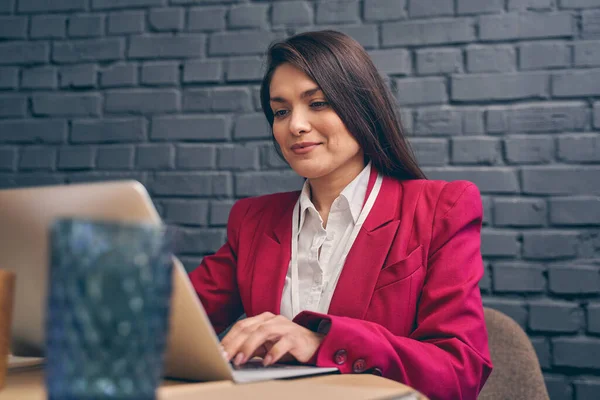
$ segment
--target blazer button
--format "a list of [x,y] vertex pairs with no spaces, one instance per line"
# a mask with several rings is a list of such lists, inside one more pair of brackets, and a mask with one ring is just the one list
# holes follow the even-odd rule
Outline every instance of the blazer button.
[[364,359],[357,359],[353,364],[353,372],[356,373],[360,373],[364,372],[366,368],[366,364]]
[[334,355],[334,361],[337,365],[341,365],[345,363],[347,360],[347,351],[342,349],[337,351],[336,352]]

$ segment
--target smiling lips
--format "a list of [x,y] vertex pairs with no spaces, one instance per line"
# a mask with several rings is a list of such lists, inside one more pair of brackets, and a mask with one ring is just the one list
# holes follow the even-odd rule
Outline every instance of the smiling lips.
[[308,153],[314,149],[322,143],[312,142],[301,142],[303,143],[298,143],[293,145],[291,148],[292,151],[297,154],[304,154]]

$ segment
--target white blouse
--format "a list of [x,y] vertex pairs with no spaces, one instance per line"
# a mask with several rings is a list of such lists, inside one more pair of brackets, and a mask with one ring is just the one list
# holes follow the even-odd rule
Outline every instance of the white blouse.
[[304,310],[327,313],[338,280],[346,257],[366,216],[370,210],[378,193],[381,182],[380,176],[366,203],[364,202],[371,170],[370,162],[357,177],[345,187],[332,204],[329,214],[326,228],[324,228],[322,219],[310,198],[310,187],[308,181],[305,182],[295,210],[293,223],[300,220],[293,228],[292,241],[292,255],[288,268],[279,313],[291,320],[300,312]]

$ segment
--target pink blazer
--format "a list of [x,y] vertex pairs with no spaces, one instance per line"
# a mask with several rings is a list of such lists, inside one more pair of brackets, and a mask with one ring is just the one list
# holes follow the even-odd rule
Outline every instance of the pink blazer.
[[[331,322],[330,329],[313,359],[314,364],[325,367],[336,366],[343,373],[370,372],[407,384],[433,399],[475,399],[492,370],[487,335],[478,283],[483,274],[480,241],[482,206],[478,189],[472,183],[464,181],[447,182],[424,180],[399,181],[385,177],[376,201],[348,255],[327,314],[303,311],[294,318],[295,322],[315,331],[322,320]],[[244,312],[251,317],[267,311],[278,314],[291,251],[292,213],[300,191],[244,199],[236,202],[230,213],[227,229],[227,242],[213,255],[205,257],[201,265],[190,273],[190,278],[217,332],[224,330]],[[372,173],[369,185],[370,192],[376,175]]]

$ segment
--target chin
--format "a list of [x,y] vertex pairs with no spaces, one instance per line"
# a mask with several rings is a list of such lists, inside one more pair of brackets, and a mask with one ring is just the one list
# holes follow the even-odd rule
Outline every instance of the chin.
[[297,162],[291,163],[288,162],[296,173],[301,176],[308,179],[314,179],[319,178],[325,175],[329,172],[327,169],[322,166],[314,165],[308,165],[305,163],[301,163]]

